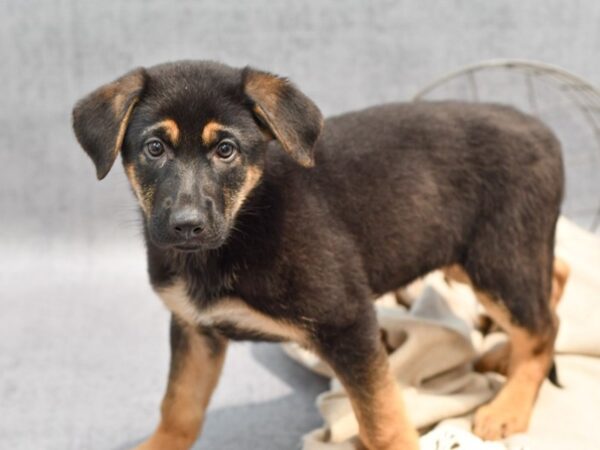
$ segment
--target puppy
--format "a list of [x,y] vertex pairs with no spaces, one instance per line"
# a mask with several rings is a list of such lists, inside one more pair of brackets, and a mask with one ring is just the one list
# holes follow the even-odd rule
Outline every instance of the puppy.
[[477,412],[473,430],[487,440],[526,430],[539,387],[551,365],[558,323],[550,305],[554,233],[563,193],[563,165],[558,141],[540,121],[504,106],[452,102],[384,105],[323,120],[318,107],[286,79],[251,68],[237,69],[213,62],[187,61],[136,69],[86,96],[73,108],[73,126],[80,144],[94,162],[99,180],[106,176],[119,153],[143,215],[149,275],[153,287],[171,312],[171,369],[157,430],[139,449],[189,449],[199,435],[209,399],[219,377],[229,339],[292,340],[316,352],[330,364],[346,388],[359,424],[360,441],[368,449],[418,449],[418,436],[405,411],[398,386],[391,375],[371,300],[379,295],[398,288],[438,267],[457,266],[476,290],[489,314],[506,330],[511,340],[507,382],[496,398]]

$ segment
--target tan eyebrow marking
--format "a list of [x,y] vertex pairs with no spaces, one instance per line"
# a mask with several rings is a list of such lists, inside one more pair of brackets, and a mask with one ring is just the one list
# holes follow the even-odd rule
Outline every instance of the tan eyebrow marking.
[[211,120],[207,122],[203,129],[201,138],[203,143],[207,148],[215,144],[217,140],[219,132],[224,131],[229,132],[232,136],[243,137],[244,133],[242,129],[232,126],[227,126],[217,122],[215,120]]
[[166,133],[170,140],[173,145],[177,145],[179,143],[180,133],[179,128],[176,122],[172,119],[168,118],[161,121],[149,127],[145,131],[147,132],[158,129],[163,129]]
[[215,142],[218,132],[225,129],[224,125],[221,124],[211,119],[204,127],[202,133],[202,141],[204,145],[209,146]]

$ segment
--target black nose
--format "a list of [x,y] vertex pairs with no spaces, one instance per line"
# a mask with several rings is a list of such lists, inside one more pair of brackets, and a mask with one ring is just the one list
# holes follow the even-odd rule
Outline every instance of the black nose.
[[183,209],[173,212],[170,219],[170,224],[173,231],[176,235],[187,240],[197,237],[201,234],[205,226],[205,222],[202,214],[197,209],[187,208],[188,209]]

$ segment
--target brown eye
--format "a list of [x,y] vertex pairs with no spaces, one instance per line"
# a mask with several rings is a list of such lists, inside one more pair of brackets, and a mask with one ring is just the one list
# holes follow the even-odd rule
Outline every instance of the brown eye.
[[164,144],[160,141],[155,139],[150,141],[145,144],[145,148],[146,152],[149,156],[153,158],[157,158],[163,155],[165,151]]
[[233,160],[235,156],[237,151],[236,147],[234,143],[230,141],[224,141],[219,143],[216,150],[216,153],[219,158],[225,161],[229,161]]

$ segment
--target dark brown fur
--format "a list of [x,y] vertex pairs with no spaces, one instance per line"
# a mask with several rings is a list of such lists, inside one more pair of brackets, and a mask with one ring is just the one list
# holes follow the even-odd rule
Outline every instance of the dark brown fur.
[[[563,169],[559,143],[548,129],[537,120],[506,106],[451,102],[383,105],[334,117],[323,122],[317,107],[287,80],[248,68],[241,70],[210,62],[179,62],[136,71],[92,93],[76,105],[73,126],[81,144],[94,161],[100,178],[107,174],[119,148],[135,188],[144,193],[143,215],[151,283],[175,312],[174,327],[202,326],[201,340],[212,353],[222,348],[221,337],[297,339],[329,362],[347,388],[360,424],[360,436],[365,446],[374,449],[416,448],[416,438],[390,377],[371,300],[381,294],[396,289],[434,269],[454,264],[463,268],[476,290],[483,292],[498,311],[520,346],[508,366],[518,372],[501,398],[508,398],[523,387],[527,392],[527,407],[515,412],[490,406],[481,415],[476,431],[487,438],[521,430],[526,425],[534,397],[548,367],[557,326],[550,309],[554,232],[563,193]],[[148,135],[144,130],[169,117],[179,128],[179,143],[158,130]],[[178,434],[172,430],[172,441],[184,449],[202,424],[198,422]],[[234,318],[210,314],[229,304],[249,311]],[[166,152],[157,159],[149,155],[148,139],[161,141]],[[232,161],[222,157],[220,143],[233,141],[237,150]],[[203,128],[212,121],[224,126],[211,133],[211,142],[202,142]],[[183,362],[194,356],[177,344],[172,358]],[[177,423],[174,411],[163,411],[163,423]],[[177,381],[178,367],[190,367],[180,362],[173,365],[171,379]],[[121,146],[118,136],[124,126],[127,130]],[[150,441],[143,448],[159,448]]]

